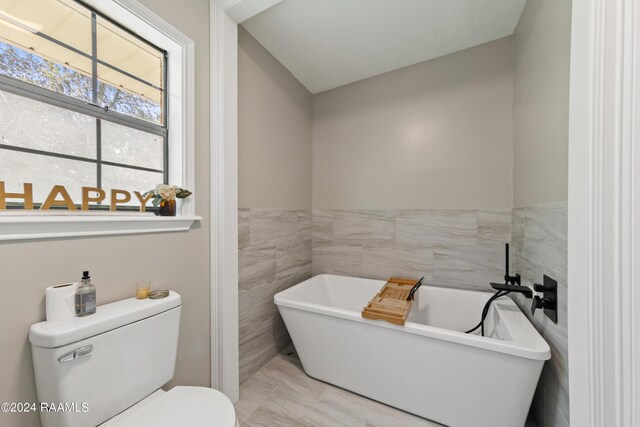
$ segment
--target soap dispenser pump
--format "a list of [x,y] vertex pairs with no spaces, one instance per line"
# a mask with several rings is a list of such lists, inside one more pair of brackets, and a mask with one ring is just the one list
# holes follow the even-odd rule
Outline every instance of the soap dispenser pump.
[[75,295],[75,311],[77,317],[83,317],[96,313],[96,288],[91,282],[89,274],[89,271],[84,271],[81,281],[81,285],[77,289]]

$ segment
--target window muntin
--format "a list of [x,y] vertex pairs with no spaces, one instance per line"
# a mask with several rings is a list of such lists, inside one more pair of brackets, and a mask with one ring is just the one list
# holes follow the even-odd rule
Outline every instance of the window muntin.
[[[84,164],[76,170],[93,169],[81,185],[144,191],[161,182],[168,182],[168,147],[166,121],[166,53],[146,42],[80,3],[68,0],[0,0],[0,179],[9,185],[28,181],[34,184],[34,201],[39,204],[44,200],[35,189],[42,186],[47,193],[55,183],[77,187],[79,180],[64,180],[54,173],[47,175],[47,167],[53,168],[61,159]],[[24,168],[30,155],[43,170],[19,173],[6,159],[19,159]],[[16,79],[30,84],[17,84]],[[76,169],[68,169],[72,177]],[[20,177],[31,176],[31,181]]]

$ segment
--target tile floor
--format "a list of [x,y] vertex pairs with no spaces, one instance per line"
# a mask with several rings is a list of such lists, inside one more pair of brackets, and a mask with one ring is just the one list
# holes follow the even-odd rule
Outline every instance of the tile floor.
[[[442,426],[437,423],[429,421],[312,378],[305,374],[294,349],[291,345],[281,352],[240,386],[240,401],[235,405],[236,413],[242,427],[261,426],[277,427],[300,426],[311,426],[383,427]],[[528,421],[525,427],[536,427],[535,423]]]
[[241,385],[239,402],[234,406],[242,427],[255,426],[333,426],[368,427],[441,426],[434,423],[312,378],[306,375],[292,346],[279,354]]

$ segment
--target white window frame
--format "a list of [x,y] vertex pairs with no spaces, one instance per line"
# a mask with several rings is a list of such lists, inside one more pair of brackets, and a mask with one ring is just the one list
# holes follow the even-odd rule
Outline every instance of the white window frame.
[[195,214],[195,167],[195,69],[194,42],[189,38],[135,0],[83,0],[84,2],[153,44],[167,51],[167,120],[169,148],[169,183],[189,189],[194,195],[181,201],[177,217],[154,217],[132,213],[84,213],[60,211],[6,211],[0,212],[0,240],[14,240],[101,235],[148,233],[153,232],[188,231],[194,222],[203,219]]

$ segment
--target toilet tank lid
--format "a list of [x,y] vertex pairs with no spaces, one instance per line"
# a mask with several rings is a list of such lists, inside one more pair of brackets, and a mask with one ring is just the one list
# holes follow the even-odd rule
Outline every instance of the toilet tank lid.
[[29,338],[32,345],[45,348],[53,348],[62,346],[94,336],[161,313],[181,305],[181,298],[178,293],[171,291],[167,297],[160,299],[141,299],[131,298],[104,305],[98,306],[95,314],[84,317],[76,317],[64,320],[52,322],[45,321],[32,325],[30,329]]

